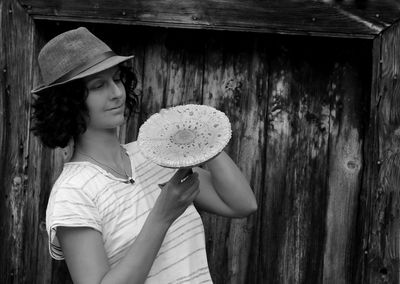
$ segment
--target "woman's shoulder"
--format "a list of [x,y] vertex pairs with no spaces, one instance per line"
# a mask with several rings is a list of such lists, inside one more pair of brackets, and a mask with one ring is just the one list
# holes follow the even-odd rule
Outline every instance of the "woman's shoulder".
[[54,184],[53,189],[62,188],[64,187],[81,189],[85,188],[88,189],[92,187],[99,182],[103,178],[101,174],[95,167],[91,166],[90,162],[86,162],[82,161],[83,162],[69,162],[65,163],[63,169],[61,173],[57,179]]

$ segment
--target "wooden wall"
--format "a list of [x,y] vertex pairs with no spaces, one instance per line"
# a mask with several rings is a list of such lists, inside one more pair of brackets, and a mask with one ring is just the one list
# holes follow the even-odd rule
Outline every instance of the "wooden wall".
[[[362,234],[363,230],[357,222],[361,196],[364,191],[362,175],[365,162],[364,142],[370,115],[371,43],[363,40],[314,38],[299,36],[284,36],[214,31],[202,31],[105,25],[86,25],[120,54],[136,54],[133,64],[139,78],[138,90],[142,95],[140,109],[121,132],[121,140],[130,141],[136,139],[137,129],[147,117],[161,108],[184,103],[199,103],[213,106],[225,112],[232,122],[233,136],[226,150],[247,176],[256,194],[259,206],[258,212],[245,219],[229,219],[201,213],[205,224],[209,263],[214,283],[355,283],[361,273],[359,268]],[[20,71],[25,77],[13,82],[13,88],[2,88],[0,127],[2,189],[0,193],[1,215],[1,252],[1,264],[0,283],[20,283],[22,279],[34,283],[71,283],[64,261],[52,261],[49,256],[44,222],[47,199],[53,182],[69,154],[67,148],[50,151],[42,147],[29,131],[29,90],[37,79],[37,71],[30,62],[44,42],[59,32],[78,26],[72,23],[38,22],[34,24],[27,22],[29,43],[26,47],[26,69]],[[0,58],[0,62],[12,62],[21,56],[15,47],[9,47],[13,60]],[[7,15],[6,7],[0,5],[0,15]],[[9,85],[7,77],[2,85]],[[27,36],[20,34],[21,40]],[[16,73],[13,78],[21,78]]]

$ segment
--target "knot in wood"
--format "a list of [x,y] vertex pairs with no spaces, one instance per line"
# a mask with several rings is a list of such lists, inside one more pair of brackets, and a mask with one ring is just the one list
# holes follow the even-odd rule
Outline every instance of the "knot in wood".
[[360,166],[360,164],[358,160],[354,159],[347,159],[346,164],[345,162],[346,169],[347,169],[353,172],[354,171],[358,170]]
[[13,179],[13,186],[16,187],[20,186],[22,183],[22,178],[19,176],[15,176]]
[[350,169],[355,169],[357,166],[355,162],[354,161],[350,161],[347,163],[347,167]]

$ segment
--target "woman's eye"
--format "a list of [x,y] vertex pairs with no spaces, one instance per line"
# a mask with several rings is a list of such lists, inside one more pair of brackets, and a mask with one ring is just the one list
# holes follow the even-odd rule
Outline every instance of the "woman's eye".
[[93,89],[97,89],[101,88],[104,84],[102,83],[97,83],[99,84],[95,84],[93,87]]
[[113,82],[120,82],[121,80],[121,78],[119,77],[117,78],[112,79],[115,81]]

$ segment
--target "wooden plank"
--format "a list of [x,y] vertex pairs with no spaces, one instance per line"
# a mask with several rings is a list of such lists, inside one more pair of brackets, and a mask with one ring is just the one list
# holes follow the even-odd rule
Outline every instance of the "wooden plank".
[[[203,69],[203,52],[204,44],[194,37],[189,31],[183,32],[160,30],[152,30],[152,33],[144,37],[145,51],[143,88],[142,111],[142,122],[146,120],[150,115],[158,111],[162,108],[166,108],[177,105],[189,103],[201,103],[201,98]],[[185,43],[178,43],[182,36],[189,40]]]
[[[248,179],[257,196],[261,199],[264,164],[264,119],[266,115],[267,91],[266,87],[268,79],[265,57],[264,46],[260,44],[250,35],[246,36],[239,43],[234,35],[219,36],[215,34],[215,38],[207,42],[203,96],[203,104],[211,105],[225,112],[231,121],[233,135],[226,151],[238,165]],[[212,256],[210,266],[215,283],[249,283],[248,272],[254,265],[259,253],[254,245],[259,236],[255,233],[257,214],[246,218],[229,220],[219,217],[205,215],[208,235],[210,241],[208,249]],[[220,243],[226,243],[226,248],[222,247]],[[249,257],[251,250],[253,257]]]
[[356,272],[353,283],[372,283],[367,281],[367,273],[370,266],[369,247],[371,222],[375,213],[372,209],[373,196],[375,191],[378,187],[379,158],[378,129],[378,116],[377,114],[381,80],[380,82],[381,64],[380,65],[381,54],[381,35],[373,41],[371,53],[371,61],[368,65],[372,66],[372,77],[370,95],[369,117],[368,124],[365,134],[364,158],[363,173],[363,184],[361,189],[359,201],[360,200],[357,224],[359,224],[356,234],[359,236],[359,243],[354,256]]
[[[36,19],[44,19],[106,23],[115,23],[198,29],[208,29],[273,33],[311,35],[337,37],[366,38],[372,38],[400,17],[400,9],[394,0],[386,0],[380,5],[371,5],[361,9],[356,7],[347,8],[336,4],[334,5],[325,1],[261,1],[251,0],[241,1],[237,0],[223,1],[219,0],[201,1],[190,0],[180,1],[176,0],[166,1],[157,0],[125,1],[121,0],[113,1],[106,0],[94,1],[77,1],[55,0],[51,1],[37,0],[21,0],[28,13]],[[376,14],[381,15],[379,21],[376,20]],[[387,15],[387,19],[381,19]]]
[[[202,91],[204,46],[203,38],[205,37],[200,34],[194,35],[192,31],[186,30],[175,30],[168,32],[168,36],[166,40],[166,46],[168,50],[168,61],[169,69],[167,81],[165,99],[167,107],[190,103],[201,104],[202,100]],[[181,38],[185,39],[183,42]]]
[[[32,77],[31,71],[32,51],[33,22],[25,12],[15,1],[5,0],[0,3],[0,18],[1,22],[0,39],[2,46],[0,50],[0,63],[2,74],[0,90],[1,103],[0,108],[0,129],[2,133],[0,143],[1,154],[0,165],[0,237],[2,241],[0,247],[1,254],[0,259],[0,283],[14,283],[31,282],[36,272],[34,262],[36,246],[36,239],[28,239],[26,234],[32,231],[30,227],[35,225],[34,220],[29,219],[29,195],[27,191],[28,149],[29,141],[28,137],[29,125],[29,94]],[[32,228],[34,232],[36,228]]]
[[145,54],[143,87],[142,112],[142,118],[143,122],[154,113],[158,112],[161,108],[165,107],[165,103],[164,99],[166,91],[166,87],[168,75],[168,64],[167,59],[168,53],[165,44],[167,34],[163,31],[156,31],[144,38],[146,47]]
[[364,283],[398,283],[400,279],[400,214],[399,210],[400,204],[400,115],[399,111],[400,103],[400,84],[398,77],[400,70],[400,59],[399,55],[400,47],[398,40],[400,36],[400,25],[397,23],[383,33],[381,38],[376,40],[375,53],[379,52],[380,56],[375,56],[373,62],[374,68],[373,79],[374,85],[372,91],[376,101],[375,107],[377,114],[376,133],[379,145],[378,149],[379,153],[378,160],[372,161],[379,165],[373,168],[372,177],[378,176],[377,182],[373,182],[370,187],[370,199],[367,204],[370,212],[368,223],[369,227],[368,244],[365,265]]
[[333,79],[331,93],[332,99],[329,150],[329,172],[326,229],[326,247],[324,255],[323,283],[352,283],[354,275],[353,258],[358,240],[356,239],[357,217],[358,204],[361,185],[361,170],[363,162],[363,120],[365,104],[364,98],[366,98],[362,81],[369,77],[362,78],[362,66],[353,64],[352,59],[348,63],[336,66],[332,75]]
[[321,283],[324,245],[326,201],[326,191],[329,126],[329,95],[326,91],[333,58],[327,58],[325,54],[333,54],[331,42],[312,41],[307,43],[294,39],[278,41],[274,44],[272,40],[267,51],[271,61],[269,85],[268,124],[264,201],[261,225],[262,227],[260,236],[263,240],[260,248],[261,262],[258,268],[259,278],[257,283]]

